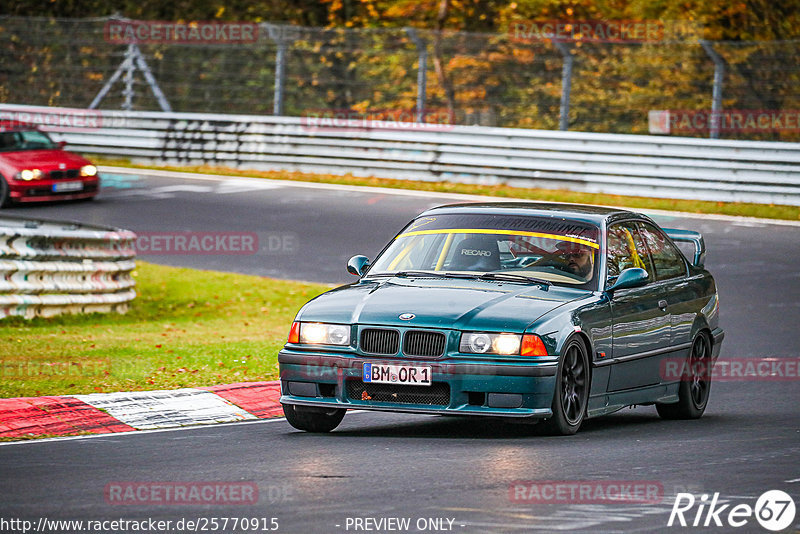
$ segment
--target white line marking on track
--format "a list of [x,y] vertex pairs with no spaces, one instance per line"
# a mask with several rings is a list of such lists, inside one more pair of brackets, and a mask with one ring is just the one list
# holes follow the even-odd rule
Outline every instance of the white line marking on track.
[[113,193],[113,197],[131,197],[140,196],[158,199],[164,199],[173,198],[177,192],[205,193],[209,193],[213,191],[213,187],[203,185],[181,184],[182,185],[164,186],[150,189],[142,188],[135,188]]
[[[185,172],[102,166],[98,169],[103,172],[154,176],[158,177],[213,181],[219,182],[231,180],[244,181],[255,181],[263,183],[271,183],[276,187],[291,187],[366,193],[376,193],[399,196],[407,196],[481,202],[492,201],[526,201],[521,199],[452,193],[447,193],[364,186],[304,182],[289,180],[280,180],[221,175],[199,174]],[[796,221],[712,214],[704,214],[647,209],[641,210],[616,206],[608,206],[615,208],[637,211],[647,214],[696,219],[725,221],[740,224],[749,225],[756,224],[800,227],[800,221]]]
[[218,184],[215,190],[215,193],[220,194],[230,194],[263,190],[272,190],[281,188],[283,185],[265,181],[262,183],[258,183],[251,180],[246,180],[235,178],[223,181]]
[[164,186],[149,190],[152,193],[158,194],[180,192],[192,192],[207,193],[213,191],[213,188],[206,186],[186,184],[182,184],[180,185]]
[[[561,506],[542,508],[531,507],[522,511],[518,509],[510,510],[499,508],[490,509],[440,508],[444,511],[458,513],[460,523],[473,527],[510,529],[531,532],[548,532],[559,531],[592,530],[604,532],[627,531],[623,526],[629,526],[631,522],[647,517],[668,513],[671,507],[666,504],[644,505],[616,504],[568,504]],[[477,514],[478,518],[471,520],[469,514]],[[616,528],[610,527],[617,524]]]
[[355,186],[338,184],[318,183],[260,178],[218,175],[198,174],[183,172],[148,169],[132,169],[116,167],[100,167],[101,172],[112,171],[116,173],[144,175],[158,177],[220,182],[231,180],[236,180],[241,183],[250,182],[270,183],[275,187],[287,187],[339,191],[347,191],[365,193],[376,193],[399,196],[409,196],[431,198],[432,196],[462,200],[486,201],[491,198],[498,199],[494,197],[449,193],[440,193],[424,191],[384,188],[369,186]]

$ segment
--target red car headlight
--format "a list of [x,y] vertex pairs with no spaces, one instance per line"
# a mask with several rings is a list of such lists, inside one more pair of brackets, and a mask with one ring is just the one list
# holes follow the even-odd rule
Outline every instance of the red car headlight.
[[37,180],[43,177],[43,172],[39,169],[24,169],[16,174],[14,178],[19,179],[26,181]]
[[92,177],[97,175],[97,168],[93,165],[86,165],[80,168],[80,175],[83,177]]

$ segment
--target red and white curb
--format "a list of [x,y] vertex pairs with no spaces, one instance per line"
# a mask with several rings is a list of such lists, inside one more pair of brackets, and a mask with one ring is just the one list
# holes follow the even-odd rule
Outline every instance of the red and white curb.
[[84,432],[101,434],[106,433],[169,428],[193,425],[222,423],[276,417],[284,415],[279,402],[280,386],[278,381],[265,382],[251,382],[196,388],[156,391],[107,393],[67,396],[55,396],[0,399],[0,437],[21,437],[43,435],[66,435]]

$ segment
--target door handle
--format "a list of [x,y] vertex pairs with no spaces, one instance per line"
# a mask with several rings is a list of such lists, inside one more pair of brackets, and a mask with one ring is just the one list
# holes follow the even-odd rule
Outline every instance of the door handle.
[[668,305],[667,301],[662,299],[658,301],[658,306],[662,311],[666,311]]

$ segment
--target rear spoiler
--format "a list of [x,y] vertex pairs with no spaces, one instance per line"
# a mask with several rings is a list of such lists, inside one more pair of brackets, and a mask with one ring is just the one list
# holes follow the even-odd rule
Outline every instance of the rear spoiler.
[[679,242],[685,242],[692,243],[695,248],[695,252],[692,264],[697,267],[703,267],[705,259],[706,250],[703,237],[699,232],[686,230],[664,228],[665,233],[674,241]]

